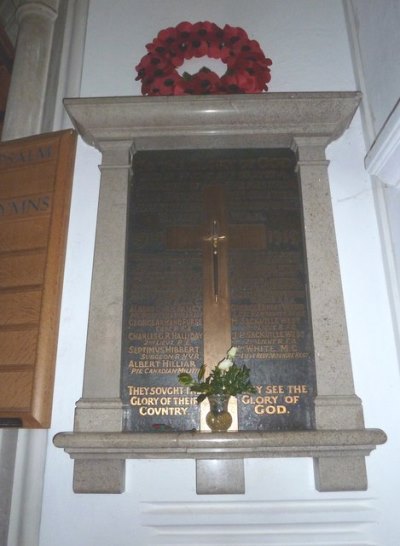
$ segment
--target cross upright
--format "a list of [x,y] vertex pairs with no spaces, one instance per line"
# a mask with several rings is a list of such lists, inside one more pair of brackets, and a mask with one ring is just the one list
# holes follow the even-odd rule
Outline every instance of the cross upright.
[[204,223],[200,226],[187,226],[171,227],[167,234],[167,248],[177,250],[202,249],[203,277],[203,327],[204,361],[207,370],[211,370],[226,354],[231,345],[231,324],[228,258],[229,248],[238,248],[261,249],[266,248],[266,232],[264,224],[237,224],[229,225],[227,215],[224,188],[219,185],[205,186],[203,193]]

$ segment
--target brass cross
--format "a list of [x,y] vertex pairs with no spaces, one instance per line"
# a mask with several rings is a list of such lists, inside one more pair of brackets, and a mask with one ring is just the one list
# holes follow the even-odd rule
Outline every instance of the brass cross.
[[224,191],[222,186],[215,185],[204,188],[204,213],[205,219],[202,226],[182,226],[170,228],[167,234],[167,247],[171,249],[185,249],[202,248],[203,270],[203,325],[204,365],[210,370],[224,357],[231,344],[231,320],[229,286],[228,253],[229,247],[236,248],[262,249],[266,247],[266,233],[265,226],[261,224],[247,224],[229,225],[226,211]]
[[226,239],[226,235],[219,235],[218,228],[218,221],[214,219],[212,222],[212,232],[210,236],[204,239],[212,243],[212,253],[213,275],[213,290],[216,304],[218,301],[218,285],[219,281],[218,258],[218,247],[219,241]]

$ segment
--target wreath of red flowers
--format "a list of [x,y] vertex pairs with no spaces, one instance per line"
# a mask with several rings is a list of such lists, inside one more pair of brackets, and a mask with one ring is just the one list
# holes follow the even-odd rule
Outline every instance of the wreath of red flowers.
[[[223,29],[208,21],[195,23],[182,22],[176,26],[161,30],[151,44],[145,45],[148,52],[136,67],[138,74],[136,80],[142,80],[141,90],[143,95],[179,95],[190,94],[195,95],[212,94],[259,93],[268,90],[267,83],[271,78],[270,71],[271,59],[266,58],[257,41],[249,39],[247,34],[242,28],[225,25]],[[195,57],[199,58],[205,56],[220,60],[228,66],[225,74],[221,77],[206,67],[201,68],[195,75],[185,73],[181,76],[177,70],[185,61]]]

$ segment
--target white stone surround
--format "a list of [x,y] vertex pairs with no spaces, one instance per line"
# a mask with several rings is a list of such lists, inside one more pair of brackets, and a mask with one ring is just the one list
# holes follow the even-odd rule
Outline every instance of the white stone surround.
[[[124,490],[124,463],[126,458],[193,458],[197,460],[197,493],[244,493],[243,457],[314,457],[317,487],[321,491],[366,490],[367,484],[364,456],[387,439],[382,431],[364,428],[362,405],[354,391],[332,214],[325,147],[346,130],[359,104],[360,94],[351,92],[336,93],[272,93],[257,95],[174,97],[131,97],[66,99],[65,104],[72,121],[84,140],[102,152],[101,181],[83,395],[76,408],[74,432],[58,433],[54,440],[55,445],[63,448],[75,459],[74,490],[78,492],[118,493]],[[317,383],[316,412],[316,431],[207,433],[122,433],[123,410],[120,399],[121,337],[127,196],[132,154],[139,150],[214,148],[287,147],[297,153],[302,195]]]

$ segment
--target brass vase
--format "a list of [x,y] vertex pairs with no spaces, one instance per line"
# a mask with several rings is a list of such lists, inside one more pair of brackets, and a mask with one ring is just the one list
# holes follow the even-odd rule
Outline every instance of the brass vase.
[[223,432],[227,431],[232,423],[232,417],[227,408],[229,403],[230,395],[224,394],[216,394],[212,395],[209,395],[208,398],[210,406],[210,410],[206,416],[206,422],[212,432]]

